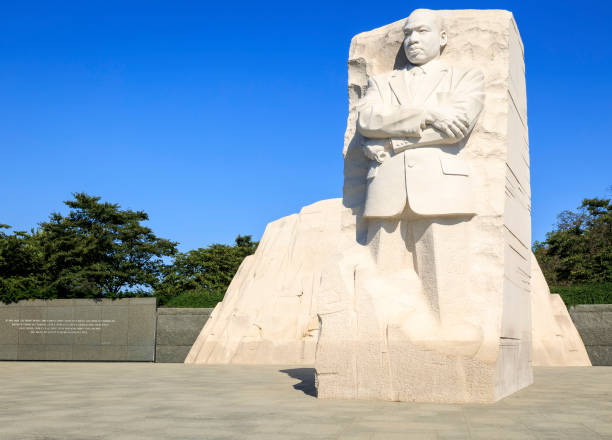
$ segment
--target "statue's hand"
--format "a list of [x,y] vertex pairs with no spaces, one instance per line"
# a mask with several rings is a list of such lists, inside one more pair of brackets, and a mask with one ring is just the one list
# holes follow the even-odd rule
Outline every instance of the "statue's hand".
[[388,153],[387,153],[382,145],[378,144],[366,144],[362,146],[364,153],[368,159],[376,161],[381,163],[388,157]]
[[433,127],[440,131],[448,137],[454,137],[461,139],[468,134],[469,122],[467,115],[463,112],[450,108],[443,108],[441,109],[431,109],[426,112],[425,120],[425,124]]

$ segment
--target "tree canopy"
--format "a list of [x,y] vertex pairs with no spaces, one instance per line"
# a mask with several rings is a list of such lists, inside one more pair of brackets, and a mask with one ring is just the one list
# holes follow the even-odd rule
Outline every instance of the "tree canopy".
[[221,300],[235,273],[245,257],[255,252],[258,244],[248,235],[237,237],[234,245],[217,244],[183,253],[177,253],[177,243],[158,237],[142,223],[150,219],[145,212],[122,209],[118,204],[102,202],[100,197],[75,192],[73,199],[64,202],[69,209],[68,214],[52,213],[47,220],[31,231],[16,231],[8,233],[9,226],[0,223],[0,301],[7,302],[37,298],[114,298],[126,296],[156,295],[160,304],[209,307]]
[[119,205],[100,201],[99,197],[76,192],[73,200],[63,202],[70,208],[69,214],[52,213],[48,221],[40,223],[39,228],[28,233],[22,231],[0,235],[0,299],[6,302],[26,298],[78,298],[113,297],[150,293],[158,284],[164,267],[163,257],[176,255],[176,243],[156,236],[151,229],[140,223],[149,219],[144,211],[122,210]]
[[535,242],[533,249],[544,274],[549,284],[555,285],[612,283],[612,204],[610,199],[591,198],[583,200],[577,211],[565,211],[558,215],[556,228],[547,234],[543,242]]
[[0,301],[9,302],[31,297],[44,297],[42,278],[43,256],[39,248],[36,235],[23,231],[16,231],[9,235],[2,229],[11,229],[8,225],[0,224]]
[[170,301],[182,295],[192,296],[197,295],[207,298],[209,303],[215,303],[222,297],[239,267],[245,257],[254,253],[259,243],[253,241],[250,235],[243,236],[238,235],[233,246],[214,244],[208,247],[177,254],[173,264],[165,268],[163,280],[155,291],[162,304]]

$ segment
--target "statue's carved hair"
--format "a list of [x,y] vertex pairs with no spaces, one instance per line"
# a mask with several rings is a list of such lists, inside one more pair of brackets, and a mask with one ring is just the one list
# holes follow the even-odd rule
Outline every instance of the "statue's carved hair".
[[425,13],[430,15],[434,18],[436,25],[440,31],[441,32],[446,32],[446,26],[444,21],[440,14],[436,11],[428,9],[420,8],[418,9],[413,10],[408,18],[413,14],[418,13]]

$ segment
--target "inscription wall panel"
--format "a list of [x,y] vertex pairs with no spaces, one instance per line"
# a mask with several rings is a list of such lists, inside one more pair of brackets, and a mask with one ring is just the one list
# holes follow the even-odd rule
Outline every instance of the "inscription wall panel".
[[126,298],[114,300],[106,299],[98,300],[80,299],[28,300],[6,305],[0,303],[0,360],[96,361],[144,361],[153,362],[155,357],[156,303],[155,298]]

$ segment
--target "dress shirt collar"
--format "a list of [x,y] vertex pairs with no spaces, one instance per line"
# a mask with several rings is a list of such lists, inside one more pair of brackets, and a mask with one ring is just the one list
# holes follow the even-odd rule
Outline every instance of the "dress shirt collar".
[[435,73],[443,70],[443,66],[437,58],[432,60],[425,64],[420,66],[409,64],[406,70],[411,71],[414,69],[418,69],[423,73],[427,75]]

